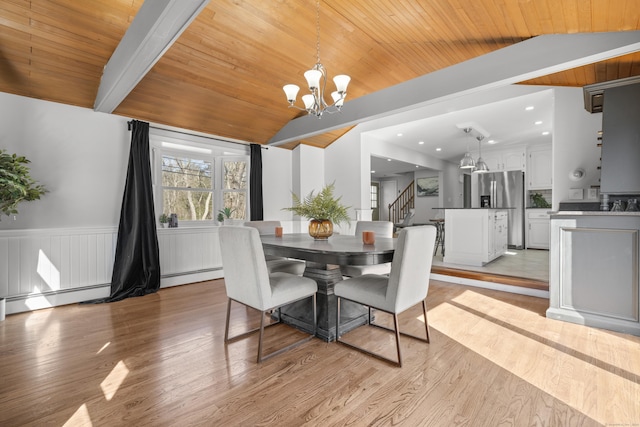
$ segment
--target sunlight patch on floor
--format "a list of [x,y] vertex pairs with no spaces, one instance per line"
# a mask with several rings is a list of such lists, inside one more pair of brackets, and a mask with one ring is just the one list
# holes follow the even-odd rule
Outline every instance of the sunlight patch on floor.
[[82,426],[89,427],[93,426],[86,404],[82,404],[78,409],[71,417],[63,426],[65,427]]
[[110,345],[110,342],[105,343],[101,348],[100,348],[96,354],[97,355],[99,354],[104,350]]
[[[429,311],[429,323],[439,331],[515,375],[599,422],[606,423],[629,422],[640,419],[640,408],[633,413],[618,413],[616,407],[638,408],[635,402],[640,400],[640,368],[636,362],[624,362],[624,355],[609,354],[606,349],[598,349],[589,344],[592,340],[574,338],[572,343],[563,338],[563,330],[570,330],[566,337],[584,334],[590,337],[594,334],[602,335],[602,340],[616,339],[609,332],[552,320],[526,309],[516,309],[517,315],[513,316],[514,305],[471,291],[465,291],[447,303],[441,304]],[[593,393],[609,397],[608,402],[624,402],[619,406],[605,403],[595,406],[585,406],[584,396]],[[633,357],[640,349],[640,343],[633,339],[626,344],[630,350],[627,357]],[[510,318],[501,317],[501,313],[512,313]],[[447,320],[453,318],[462,320],[454,324]],[[505,305],[509,307],[509,311],[504,310]]]
[[106,400],[109,401],[114,397],[120,386],[128,374],[129,370],[123,361],[119,361],[118,363],[100,385]]

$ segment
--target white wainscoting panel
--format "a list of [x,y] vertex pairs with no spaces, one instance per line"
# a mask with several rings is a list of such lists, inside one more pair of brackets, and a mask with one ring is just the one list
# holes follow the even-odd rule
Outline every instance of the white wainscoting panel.
[[55,292],[110,283],[115,249],[116,229],[44,229],[42,230],[20,230],[0,232],[0,294],[9,298],[28,295]]
[[[0,231],[0,297],[7,298],[7,314],[72,303],[108,296],[116,247],[117,227],[88,229],[52,229]],[[162,278],[161,286],[166,287],[222,277],[222,264],[218,239],[218,227],[187,227],[170,229],[158,229],[158,237]]]
[[158,239],[160,250],[161,273],[163,277],[187,273],[194,273],[207,270],[222,269],[222,264],[218,234],[218,227],[184,227],[186,228],[158,229]]

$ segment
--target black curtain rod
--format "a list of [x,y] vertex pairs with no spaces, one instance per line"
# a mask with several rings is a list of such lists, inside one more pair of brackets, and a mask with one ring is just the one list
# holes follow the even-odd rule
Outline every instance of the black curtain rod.
[[[212,140],[226,143],[239,144],[237,145],[249,146],[250,144],[226,140],[218,138],[194,134],[186,132],[167,129],[150,125],[149,127],[153,129],[162,130],[181,134],[185,135],[198,137]],[[128,121],[127,123],[129,132],[131,130],[133,121]],[[270,147],[265,147],[261,145],[261,149],[268,150]]]

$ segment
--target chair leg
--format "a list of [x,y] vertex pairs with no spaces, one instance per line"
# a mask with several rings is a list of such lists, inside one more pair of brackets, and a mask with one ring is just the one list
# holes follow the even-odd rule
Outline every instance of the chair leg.
[[[242,338],[246,337],[260,330],[260,328],[256,328],[237,335],[229,338],[229,330],[230,318],[231,304],[233,300],[229,298],[228,300],[227,313],[226,323],[225,330],[225,342],[235,341]],[[278,318],[278,321],[269,324],[264,326],[264,328],[274,326],[282,322]],[[262,312],[261,325],[264,320],[264,317],[266,312]],[[253,308],[245,305],[245,309],[253,309]],[[241,302],[237,304],[242,304]]]
[[[396,335],[396,344],[398,359],[398,361],[391,359],[385,357],[372,352],[363,348],[347,342],[340,340],[340,334],[339,330],[340,320],[340,313],[341,297],[337,297],[336,322],[336,342],[369,355],[376,358],[387,362],[400,367],[401,365],[400,353],[399,334],[399,330],[397,320],[397,315],[394,314],[394,318]],[[368,309],[369,317],[369,322],[371,322],[371,308],[369,305]],[[370,323],[371,326],[378,326],[373,323]],[[382,329],[388,329],[387,327]]]
[[339,340],[340,334],[339,334],[340,314],[340,304],[341,298],[339,297],[337,297],[337,301],[336,318],[336,342],[340,341]]
[[225,340],[225,342],[229,341],[229,323],[230,319],[231,303],[232,301],[229,297],[228,300],[227,311],[226,315],[225,332],[224,342]]
[[394,319],[394,323],[395,335],[397,351],[397,358],[398,362],[397,363],[400,368],[402,365],[402,361],[400,345],[400,333],[399,328],[398,317],[397,312],[393,314]]
[[[401,332],[399,326],[398,316],[396,313],[386,312],[394,316],[394,328],[387,327],[371,322],[371,318],[369,318],[371,326],[386,330],[394,333],[396,341],[397,361],[377,354],[363,348],[347,342],[340,340],[339,328],[340,312],[340,304],[341,298],[337,297],[336,324],[336,341],[344,345],[379,359],[390,363],[401,368],[402,362],[400,344],[400,335],[406,336],[418,340],[429,343],[430,341],[428,326],[426,319],[426,300],[423,300],[423,313],[425,317],[426,339],[424,338]],[[368,309],[370,314],[372,308],[369,305]]]
[[257,363],[261,363],[263,359],[262,358],[262,349],[264,333],[264,320],[266,313],[267,312],[262,311],[261,314],[261,318],[259,332],[258,354],[257,355]]
[[[312,334],[293,343],[285,347],[272,352],[266,355],[262,355],[262,344],[264,333],[264,329],[263,324],[266,312],[262,312],[261,322],[259,342],[258,349],[257,364],[272,357],[294,348],[300,345],[309,341],[314,338],[317,331],[317,313],[316,296],[315,292],[312,296],[313,312],[313,332]],[[271,326],[272,324],[266,325]],[[279,319],[279,324],[281,319]]]
[[423,311],[425,327],[426,335],[426,342],[429,343],[430,343],[430,339],[429,328],[427,319],[427,315],[426,298],[422,303],[423,307]]

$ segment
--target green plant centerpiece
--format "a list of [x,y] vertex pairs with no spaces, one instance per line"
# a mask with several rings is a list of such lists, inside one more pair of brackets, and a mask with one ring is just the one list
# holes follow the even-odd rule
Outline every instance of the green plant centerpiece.
[[288,210],[299,216],[310,219],[309,233],[315,240],[325,240],[333,234],[333,224],[339,225],[344,222],[350,224],[350,219],[347,211],[349,208],[340,203],[341,197],[334,197],[334,183],[324,187],[316,196],[312,190],[303,200],[292,192],[293,206],[288,208],[283,208],[283,210]]
[[46,188],[33,180],[29,174],[29,169],[26,165],[31,162],[23,156],[19,156],[15,154],[7,154],[4,149],[0,149],[0,211],[7,216],[18,214],[17,206],[20,202],[38,200],[41,196],[47,192]]

